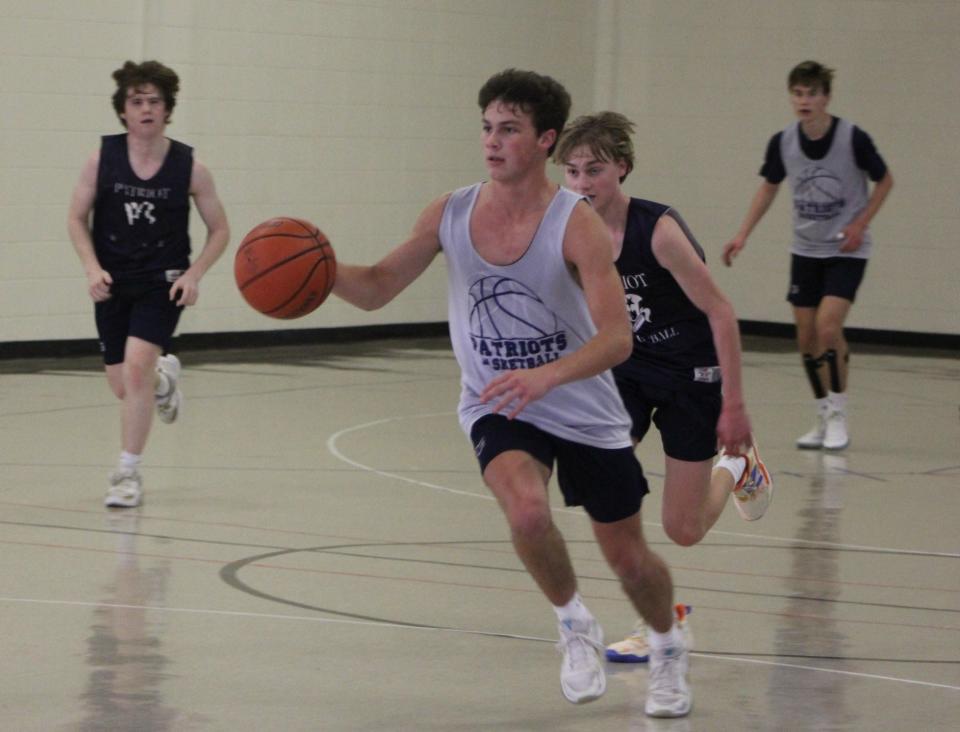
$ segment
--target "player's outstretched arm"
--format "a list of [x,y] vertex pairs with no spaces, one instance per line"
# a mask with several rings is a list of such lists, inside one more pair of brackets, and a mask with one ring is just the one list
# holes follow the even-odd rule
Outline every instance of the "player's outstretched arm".
[[722,259],[727,266],[732,266],[733,260],[745,246],[747,238],[767,211],[775,198],[780,184],[774,184],[764,180],[759,187],[752,200],[746,216],[738,232],[723,248]]
[[376,264],[368,266],[344,264],[338,260],[336,280],[332,292],[337,296],[355,306],[368,311],[377,309],[387,304],[422,274],[440,251],[439,228],[448,193],[429,204],[420,215],[409,238],[390,252]]

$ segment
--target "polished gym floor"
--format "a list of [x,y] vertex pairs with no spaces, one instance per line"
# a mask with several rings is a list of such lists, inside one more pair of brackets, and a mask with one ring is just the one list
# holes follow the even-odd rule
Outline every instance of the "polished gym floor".
[[[515,558],[500,511],[485,489],[455,415],[460,375],[445,338],[222,351],[183,351],[185,406],[176,425],[155,423],[143,465],[146,499],[139,509],[107,511],[101,502],[119,446],[118,410],[96,359],[0,361],[0,614],[0,730],[454,730],[710,730],[957,730],[960,725],[960,366],[956,353],[855,348],[850,391],[851,447],[839,454],[795,450],[792,440],[811,426],[812,408],[798,358],[789,342],[747,340],[744,356],[747,396],[758,441],[776,486],[768,516],[753,524],[742,521],[731,505],[701,545],[686,549],[670,544],[659,524],[663,458],[656,432],[638,450],[653,491],[644,503],[645,535],[672,566],[677,599],[692,605],[694,710],[684,720],[648,720],[642,712],[647,676],[645,666],[608,665],[608,693],[590,705],[572,706],[560,695],[554,614]],[[583,513],[562,507],[552,486],[556,521],[569,543],[583,595],[613,641],[630,629],[634,616],[598,551]]]

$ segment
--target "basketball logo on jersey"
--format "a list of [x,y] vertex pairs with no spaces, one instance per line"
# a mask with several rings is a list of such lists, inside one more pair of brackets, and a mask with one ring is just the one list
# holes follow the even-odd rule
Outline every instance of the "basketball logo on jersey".
[[651,309],[647,307],[641,307],[642,296],[626,293],[626,304],[632,325],[633,333],[638,332],[645,323],[652,322]]
[[811,221],[824,221],[832,219],[839,215],[845,204],[845,200],[842,195],[842,182],[836,174],[820,166],[809,165],[798,175],[793,200],[795,211],[799,217]]
[[560,328],[558,318],[529,287],[514,279],[500,276],[485,276],[477,280],[469,289],[468,297],[470,336],[474,352],[481,358],[481,363],[497,371],[533,368],[559,359],[567,348],[568,342],[566,333]]

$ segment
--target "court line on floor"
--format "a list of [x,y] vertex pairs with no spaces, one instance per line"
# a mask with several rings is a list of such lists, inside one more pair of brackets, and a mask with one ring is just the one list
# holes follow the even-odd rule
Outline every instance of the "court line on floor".
[[[531,641],[554,644],[557,639],[469,629],[392,623],[379,621],[370,621],[258,612],[172,607],[102,602],[9,597],[0,597],[0,602],[70,607],[126,609],[172,613],[289,621],[302,621],[314,623],[337,624],[437,632]],[[692,652],[690,656],[710,660],[730,661],[842,675],[867,679],[894,682],[960,692],[959,686],[884,675],[732,656],[724,656]]]
[[[345,455],[337,446],[338,440],[345,435],[387,423],[403,420],[437,417],[448,417],[456,414],[452,412],[440,412],[397,416],[384,418],[363,423],[342,429],[330,435],[326,442],[327,450],[338,459],[357,468],[380,476],[405,482],[456,495],[491,501],[495,500],[493,496],[464,491],[377,469],[354,460]],[[960,559],[960,552],[943,552],[894,548],[821,541],[771,535],[726,531],[712,528],[710,533],[741,538],[760,539],[797,544],[804,544],[842,549],[897,553],[897,554]],[[581,510],[555,507],[554,512],[580,515],[584,515]],[[643,521],[645,525],[662,528],[662,524],[654,521]]]

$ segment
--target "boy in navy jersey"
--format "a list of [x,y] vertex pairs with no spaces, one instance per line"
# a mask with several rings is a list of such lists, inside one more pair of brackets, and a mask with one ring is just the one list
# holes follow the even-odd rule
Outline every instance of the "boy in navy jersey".
[[[633,348],[630,358],[612,369],[616,383],[632,421],[631,436],[635,447],[654,423],[660,432],[665,454],[665,474],[662,513],[664,530],[673,541],[685,547],[699,542],[718,519],[730,495],[743,518],[754,521],[764,515],[773,492],[770,477],[756,450],[743,397],[739,332],[733,308],[713,280],[705,264],[703,252],[677,211],[661,203],[626,196],[621,185],[634,166],[633,123],[620,113],[606,112],[575,119],[562,134],[553,159],[564,166],[567,187],[588,198],[608,228],[616,268],[623,284],[633,329]],[[607,648],[607,659],[623,662],[643,662],[649,659],[647,632],[641,621],[628,638]],[[683,630],[688,633],[683,605],[676,608]],[[723,454],[714,466],[718,442]]]
[[[116,470],[110,476],[105,502],[108,507],[135,507],[142,501],[142,483],[139,466],[151,425],[154,407],[163,423],[175,421],[183,399],[178,384],[180,362],[167,352],[182,309],[197,302],[200,280],[227,247],[229,227],[210,172],[193,157],[192,148],[165,136],[180,84],[176,73],[156,60],[136,64],[130,60],[112,74],[117,86],[111,102],[127,133],[103,136],[100,149],[87,160],[73,193],[68,216],[68,232],[85,271],[110,390],[121,400],[121,453]],[[191,196],[207,228],[206,244],[192,265],[188,224]]]
[[[743,248],[749,235],[771,205],[783,180],[788,177],[793,195],[793,234],[790,282],[787,299],[793,307],[799,351],[816,400],[817,417],[814,427],[795,441],[798,448],[842,450],[850,443],[846,415],[849,348],[842,332],[873,247],[868,225],[882,205],[894,182],[869,135],[851,123],[827,113],[834,71],[814,61],[805,61],[789,72],[787,85],[794,111],[799,120],[771,138],[760,174],[764,177],[738,233],[724,248],[723,258],[728,267]],[[876,184],[868,196],[867,176]]]

